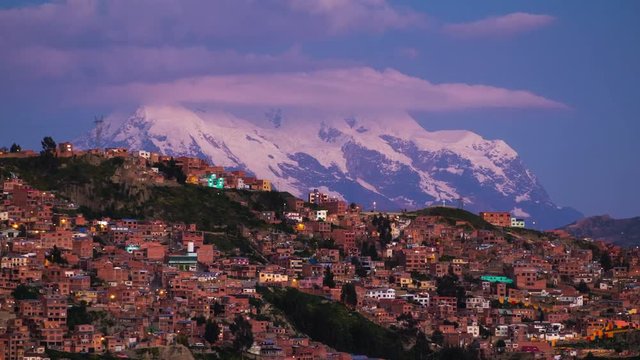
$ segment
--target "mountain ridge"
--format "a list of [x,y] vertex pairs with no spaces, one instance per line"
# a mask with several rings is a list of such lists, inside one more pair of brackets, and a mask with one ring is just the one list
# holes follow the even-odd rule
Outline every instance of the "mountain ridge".
[[[546,228],[558,227],[582,217],[576,210],[556,206],[530,170],[525,167],[515,150],[501,140],[487,140],[472,132],[463,130],[427,131],[406,113],[399,113],[374,116],[346,117],[319,115],[312,117],[291,117],[278,110],[270,112],[262,124],[226,112],[197,110],[176,106],[144,106],[136,110],[130,117],[108,117],[100,131],[105,146],[116,146],[153,151],[175,156],[185,155],[202,157],[217,165],[249,171],[262,178],[271,179],[277,189],[301,196],[316,187],[333,195],[369,206],[375,201],[379,209],[415,209],[441,202],[456,204],[462,199],[464,206],[475,211],[503,210],[512,212],[515,216],[527,218]],[[75,143],[82,148],[95,147],[96,133],[96,129]]]
[[590,238],[594,240],[601,240],[624,246],[636,246],[640,244],[640,216],[630,218],[616,219],[607,214],[583,218],[561,228],[577,238]]

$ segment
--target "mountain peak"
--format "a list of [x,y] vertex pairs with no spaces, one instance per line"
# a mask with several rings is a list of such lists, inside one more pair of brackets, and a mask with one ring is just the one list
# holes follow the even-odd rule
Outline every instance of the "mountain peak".
[[[510,211],[516,215],[529,218],[546,227],[559,226],[579,218],[580,214],[570,209],[561,209],[555,206],[530,170],[526,168],[514,150],[502,140],[487,140],[472,132],[463,130],[427,131],[408,114],[331,116],[324,114],[289,115],[278,109],[265,112],[261,127],[254,121],[216,110],[194,110],[178,106],[146,106],[139,107],[130,117],[111,116],[104,123],[103,140],[106,146],[121,146],[158,152],[169,155],[197,156],[222,166],[247,170],[262,178],[271,179],[277,188],[302,197],[311,189],[323,187],[349,200],[369,206],[375,200],[379,209],[413,209],[444,201],[449,204],[462,202],[466,208],[477,211],[494,210]],[[76,145],[89,148],[95,140],[94,131]]]

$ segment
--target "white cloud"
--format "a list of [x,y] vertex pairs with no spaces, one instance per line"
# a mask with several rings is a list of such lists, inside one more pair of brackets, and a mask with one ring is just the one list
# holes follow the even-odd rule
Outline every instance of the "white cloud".
[[351,30],[366,30],[383,31],[392,28],[399,28],[418,27],[423,25],[425,20],[424,15],[410,10],[393,8],[390,3],[385,0],[317,0],[313,1],[301,0],[291,0],[289,2],[293,9],[304,11],[314,15],[324,16],[327,20],[328,28],[331,33],[339,33]]
[[454,36],[467,38],[490,37],[504,37],[511,36],[530,31],[547,26],[556,21],[553,16],[518,12],[500,16],[490,17],[472,22],[452,24],[448,24],[443,27],[444,32]]
[[87,97],[85,101],[118,103],[124,101],[171,103],[204,103],[249,106],[275,106],[343,110],[392,110],[447,111],[471,108],[566,108],[562,103],[545,98],[527,91],[506,89],[497,87],[459,83],[434,84],[426,80],[406,75],[392,69],[380,71],[365,67],[288,73],[227,75],[195,77],[160,83],[133,83],[121,86],[102,87]]

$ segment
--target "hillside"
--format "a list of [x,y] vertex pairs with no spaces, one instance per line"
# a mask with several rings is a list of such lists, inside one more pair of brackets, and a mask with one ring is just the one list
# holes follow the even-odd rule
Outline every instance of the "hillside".
[[20,176],[37,189],[57,192],[58,196],[68,199],[75,203],[83,214],[90,218],[105,216],[120,218],[156,218],[174,222],[196,223],[201,230],[236,229],[237,225],[252,227],[266,226],[254,216],[250,209],[261,210],[271,207],[273,203],[282,204],[284,197],[291,195],[277,193],[261,194],[233,191],[223,191],[199,186],[170,183],[163,185],[156,185],[133,180],[126,176],[126,165],[124,160],[118,158],[107,159],[86,155],[78,158],[51,159],[46,162],[41,157],[18,159],[0,159],[0,176],[8,176],[12,173]]
[[469,223],[476,229],[494,230],[495,226],[492,225],[484,220],[478,215],[462,209],[446,207],[431,207],[408,213],[409,216],[419,215],[436,216],[440,216],[453,225],[457,221],[465,221]]
[[[283,289],[271,288],[259,288],[265,300],[280,310],[284,312],[288,320],[300,330],[315,340],[325,343],[338,350],[354,354],[363,354],[374,358],[397,359],[417,359],[424,358],[433,351],[424,337],[418,340],[415,334],[405,334],[385,328],[368,320],[359,313],[350,311],[341,303],[330,301],[320,297],[304,293],[292,288]],[[434,358],[438,358],[436,354],[431,354]]]
[[601,240],[624,246],[636,246],[640,245],[640,217],[629,218],[625,219],[614,219],[607,215],[584,218],[564,227],[560,228],[566,231],[578,238],[590,238],[596,240]]

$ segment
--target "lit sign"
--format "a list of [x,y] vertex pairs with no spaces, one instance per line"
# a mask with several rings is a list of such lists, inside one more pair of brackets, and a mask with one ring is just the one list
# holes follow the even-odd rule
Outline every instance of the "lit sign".
[[223,189],[224,187],[224,178],[219,178],[214,174],[210,174],[207,178],[207,186],[210,187],[219,189]]
[[481,280],[491,282],[511,283],[513,283],[513,280],[507,277],[503,276],[499,276],[483,275],[485,276],[481,276]]

